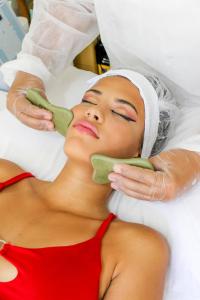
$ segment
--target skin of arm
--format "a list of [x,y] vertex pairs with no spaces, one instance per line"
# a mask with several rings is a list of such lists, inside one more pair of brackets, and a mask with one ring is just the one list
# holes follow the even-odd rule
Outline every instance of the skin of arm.
[[[32,128],[40,130],[53,130],[52,114],[29,103],[23,94],[23,90],[29,88],[40,88],[44,96],[45,90],[45,85],[52,76],[60,73],[70,65],[75,57],[87,46],[95,39],[98,34],[98,27],[95,12],[94,2],[90,1],[62,1],[34,0],[33,15],[30,27],[28,32],[23,40],[21,52],[18,55],[18,59],[13,61],[13,63],[9,62],[9,74],[13,72],[12,76],[8,76],[7,83],[11,87],[7,97],[7,107],[11,113],[17,117],[24,124]],[[3,66],[6,75],[7,63]],[[54,36],[58,37],[55,42]]]
[[112,280],[102,300],[161,300],[163,295],[165,276],[169,261],[169,249],[166,240],[157,232],[145,226],[137,224],[125,224],[126,229],[122,235],[121,246],[121,258],[114,271]]
[[[33,56],[39,59],[38,63],[43,63],[50,73],[57,74],[64,70],[82,50],[94,40],[98,34],[98,29],[95,11],[95,7],[93,1],[60,1],[56,0],[52,1],[42,0],[34,0],[33,15],[29,31],[24,38],[22,45],[22,49],[20,53],[20,58],[26,57],[27,54],[30,55],[29,60]],[[32,73],[27,69],[27,66],[23,67],[23,71]],[[37,69],[36,68],[34,75],[38,75],[40,77]],[[55,36],[59,37],[55,40],[52,38]],[[40,32],[44,34],[41,36]]]

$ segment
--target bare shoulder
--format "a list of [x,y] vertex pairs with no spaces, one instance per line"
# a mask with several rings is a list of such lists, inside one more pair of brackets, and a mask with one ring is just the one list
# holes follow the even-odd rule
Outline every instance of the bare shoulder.
[[[19,184],[17,189],[14,184],[10,187],[8,187],[2,190],[0,190],[0,238],[7,236],[6,232],[6,228],[10,228],[11,224],[15,227],[13,223],[15,219],[20,220],[20,213],[19,204],[23,198],[22,188],[19,189]],[[24,172],[24,170],[18,166],[18,165],[8,160],[2,159],[0,159],[0,183],[3,183],[8,180]],[[24,191],[30,190],[29,185],[26,185],[28,188],[24,189],[25,185],[23,184],[23,191],[26,190]],[[15,200],[17,199],[18,201]],[[20,185],[21,186],[21,182]],[[4,231],[5,228],[5,232]]]
[[165,276],[169,261],[169,250],[168,245],[164,237],[156,231],[146,226],[134,223],[128,223],[117,220],[114,220],[110,229],[110,253],[114,256],[115,264],[112,273],[110,283],[104,295],[103,299],[108,300],[119,300],[123,299],[130,300],[135,300],[137,299],[146,300],[148,294],[148,300],[161,300],[163,295]]
[[141,224],[119,221],[121,220],[117,220],[113,223],[112,230],[113,240],[115,241],[115,245],[119,250],[119,252],[124,253],[124,256],[129,256],[131,260],[133,257],[137,258],[145,256],[147,257],[153,255],[159,255],[160,254],[163,259],[168,259],[169,251],[168,243],[163,235],[157,231],[147,226]]
[[14,163],[8,160],[2,159],[0,159],[0,182],[3,182],[11,178],[20,174],[25,171],[21,168],[21,167]]

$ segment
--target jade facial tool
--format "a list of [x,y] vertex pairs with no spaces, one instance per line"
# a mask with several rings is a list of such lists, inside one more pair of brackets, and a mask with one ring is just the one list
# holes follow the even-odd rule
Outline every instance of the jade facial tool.
[[45,109],[52,112],[53,114],[53,121],[55,128],[61,135],[65,136],[68,128],[73,118],[73,113],[71,110],[51,104],[51,103],[41,96],[39,90],[35,89],[28,89],[26,92],[26,98],[33,104],[37,106]]
[[94,170],[92,178],[96,183],[101,184],[105,184],[110,183],[110,182],[108,178],[108,174],[113,171],[113,165],[118,163],[119,164],[123,163],[124,164],[134,165],[135,166],[152,170],[154,170],[154,168],[152,164],[146,159],[139,158],[121,159],[109,157],[102,155],[98,154],[94,154],[91,158],[91,162]]

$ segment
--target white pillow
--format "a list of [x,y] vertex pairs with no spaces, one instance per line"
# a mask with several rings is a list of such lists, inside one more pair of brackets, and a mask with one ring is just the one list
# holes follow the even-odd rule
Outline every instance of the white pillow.
[[6,99],[7,93],[0,90],[0,110],[7,108],[6,107]]
[[6,159],[10,160],[16,163],[20,166],[27,171],[31,172],[37,177],[41,179],[45,179],[50,180],[54,179],[61,169],[66,161],[66,157],[62,151],[64,142],[64,138],[59,134],[55,132],[47,132],[39,131],[29,128],[16,119],[11,113],[6,110],[0,110],[0,157]]
[[175,148],[181,148],[193,151],[200,152],[200,105],[190,102],[190,105],[180,107],[180,114],[178,119],[173,134],[167,143],[167,144],[163,150],[167,150]]

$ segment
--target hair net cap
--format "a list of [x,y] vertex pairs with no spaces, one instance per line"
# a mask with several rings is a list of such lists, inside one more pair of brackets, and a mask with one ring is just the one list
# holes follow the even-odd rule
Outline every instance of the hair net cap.
[[137,72],[130,70],[122,69],[117,70],[111,70],[101,75],[96,76],[88,81],[89,87],[93,86],[96,82],[103,78],[111,76],[122,76],[130,80],[139,90],[142,98],[144,102],[145,112],[145,124],[143,144],[142,148],[141,157],[143,158],[147,158],[150,156],[152,149],[157,137],[159,121],[159,113],[158,96],[155,90],[150,82],[141,74]]

